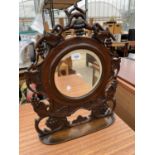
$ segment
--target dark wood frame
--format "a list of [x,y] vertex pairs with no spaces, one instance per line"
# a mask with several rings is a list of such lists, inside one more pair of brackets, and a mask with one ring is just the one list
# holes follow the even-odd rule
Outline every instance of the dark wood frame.
[[[49,98],[53,98],[55,100],[60,103],[63,101],[63,103],[61,104],[68,105],[72,105],[73,101],[74,103],[75,104],[79,104],[84,103],[89,101],[91,96],[92,101],[94,99],[95,99],[100,96],[105,89],[105,87],[109,78],[111,74],[111,67],[110,69],[111,63],[111,58],[109,54],[108,55],[108,50],[101,44],[97,44],[99,43],[95,40],[90,38],[74,37],[76,38],[72,38],[65,41],[53,49],[49,54],[45,62],[42,67],[42,74],[41,76],[43,85],[46,85],[45,91],[46,91],[49,97]],[[93,51],[100,59],[102,65],[102,69],[104,74],[104,77],[102,73],[100,80],[98,84],[93,91],[88,94],[85,96],[75,98],[68,97],[63,95],[58,91],[56,86],[55,85],[54,78],[55,70],[58,65],[58,64],[62,58],[63,57],[70,52],[78,49],[85,49]],[[48,63],[52,62],[51,63],[51,64]],[[102,51],[104,50],[105,52]],[[48,77],[51,76],[50,78]],[[49,81],[48,83],[46,82]],[[71,46],[70,44],[71,42]]]
[[[116,90],[117,84],[116,78],[120,67],[120,59],[112,53],[112,41],[114,38],[108,30],[104,30],[99,24],[90,25],[86,22],[85,17],[85,11],[82,10],[75,4],[73,9],[69,11],[65,10],[66,14],[68,17],[68,23],[64,28],[60,25],[56,25],[52,32],[52,33],[44,35],[36,44],[36,62],[30,66],[26,74],[27,80],[27,85],[30,90],[34,92],[34,94],[31,102],[33,107],[34,111],[38,114],[39,118],[35,120],[35,128],[39,135],[40,139],[43,143],[48,144],[58,143],[58,141],[52,138],[55,133],[75,126],[101,118],[103,119],[101,123],[104,124],[102,128],[106,127],[113,123],[114,119],[113,114],[113,110],[115,109],[116,101],[114,95]],[[54,80],[54,76],[55,70],[62,57],[68,53],[72,51],[78,49],[85,49],[93,51],[99,58],[101,62],[103,73],[100,78],[99,82],[93,90],[84,96],[74,98],[68,97],[60,93],[56,87]],[[93,35],[91,38],[83,37],[76,37],[65,40],[62,35],[63,32],[70,29],[80,29],[82,28],[88,29],[93,31]],[[81,108],[91,111],[89,118],[78,116],[76,120],[71,123],[66,118],[71,115]],[[44,130],[39,127],[40,122],[45,118],[47,118],[45,125],[49,128]],[[78,136],[79,137],[98,130],[97,128],[91,127],[93,128]],[[60,142],[73,139],[77,137],[76,132],[75,135],[68,138],[60,138]],[[45,104],[42,100],[39,100],[39,94],[45,97],[49,104]],[[31,83],[36,83],[36,90],[31,89]],[[77,24],[76,19],[81,18],[81,23]],[[42,62],[39,62],[39,57],[43,58]],[[78,11],[73,13],[74,10]]]

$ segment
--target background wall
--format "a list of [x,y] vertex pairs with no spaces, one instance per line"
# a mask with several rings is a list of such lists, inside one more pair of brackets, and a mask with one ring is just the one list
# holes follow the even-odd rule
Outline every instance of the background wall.
[[[106,21],[110,19],[112,17],[114,17],[119,21],[123,23],[123,29],[127,31],[130,28],[134,28],[135,26],[135,0],[82,0],[79,2],[79,6],[84,9],[85,9],[85,2],[87,1],[88,5],[88,18],[94,18],[94,20],[98,22],[102,21]],[[20,31],[26,31],[30,30],[30,26],[38,13],[40,9],[41,4],[43,0],[19,0],[19,27]],[[58,20],[57,19],[61,17],[66,17],[63,11],[61,10],[55,10],[54,12],[57,24]]]

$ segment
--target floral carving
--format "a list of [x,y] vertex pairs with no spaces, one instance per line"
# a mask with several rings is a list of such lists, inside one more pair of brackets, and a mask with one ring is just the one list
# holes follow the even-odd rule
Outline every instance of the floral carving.
[[[116,105],[115,94],[117,86],[117,82],[116,78],[120,68],[120,58],[113,55],[110,48],[113,40],[116,40],[111,33],[107,29],[105,30],[96,22],[93,26],[89,25],[85,19],[85,15],[86,11],[81,10],[75,2],[74,8],[69,11],[65,10],[66,14],[68,18],[68,24],[63,27],[60,25],[56,25],[53,29],[51,33],[46,34],[37,42],[35,52],[36,50],[36,59],[35,63],[31,65],[26,74],[28,87],[34,94],[31,103],[35,112],[37,113],[39,118],[35,120],[35,127],[40,137],[42,137],[60,130],[71,127],[78,124],[95,119],[112,115]],[[47,59],[57,46],[62,45],[65,41],[62,35],[63,32],[70,29],[87,29],[93,31],[92,37],[86,40],[92,41],[94,45],[90,45],[98,48],[100,46],[102,47],[100,51],[103,52],[102,50],[106,48],[106,52],[107,50],[105,61],[108,62],[108,69],[111,71],[108,71],[109,77],[105,81],[105,85],[102,86],[98,92],[94,95],[93,100],[90,96],[89,101],[85,101],[84,98],[81,103],[73,104],[74,105],[67,104],[63,104],[63,99],[61,99],[61,102],[53,96],[52,91],[56,91],[54,86],[49,87],[52,89],[48,89],[45,87],[49,84],[47,79],[42,75],[43,69],[46,70],[43,66],[47,63]],[[74,120],[72,125],[67,119],[67,117],[74,113],[74,112],[81,108],[83,108],[91,111],[90,118],[80,116],[75,120]],[[46,104],[38,97],[41,93],[50,103]],[[39,125],[41,121],[46,118],[45,125],[45,129],[40,129]],[[37,85],[35,90],[30,87],[33,82]],[[107,102],[112,102],[113,105],[111,110]],[[39,62],[40,56],[43,60],[40,64]],[[51,67],[50,61],[46,64]],[[56,53],[51,59],[55,59]],[[46,73],[52,71],[48,69]],[[107,82],[109,84],[106,86]],[[52,94],[47,94],[50,92]],[[77,21],[80,19],[80,22]]]

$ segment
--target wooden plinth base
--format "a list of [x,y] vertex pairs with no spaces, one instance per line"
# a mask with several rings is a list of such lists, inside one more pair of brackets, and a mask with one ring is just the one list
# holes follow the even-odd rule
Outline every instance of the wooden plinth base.
[[41,142],[45,144],[56,144],[71,140],[88,134],[92,133],[107,127],[111,125],[115,120],[114,116],[112,116],[114,115],[103,118],[96,119],[86,123],[76,126],[62,130],[56,132],[50,135],[47,135],[43,137],[40,137]]

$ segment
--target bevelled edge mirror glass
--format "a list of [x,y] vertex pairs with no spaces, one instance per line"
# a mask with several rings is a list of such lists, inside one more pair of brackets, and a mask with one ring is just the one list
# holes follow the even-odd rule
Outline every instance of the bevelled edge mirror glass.
[[74,50],[65,55],[60,61],[57,66],[55,72],[55,78],[54,78],[56,86],[60,93],[68,97],[81,97],[86,95],[92,91],[94,90],[94,89],[97,85],[100,79],[101,75],[102,73],[103,75],[102,69],[101,62],[98,56],[92,51],[85,49],[77,49],[79,50]]

